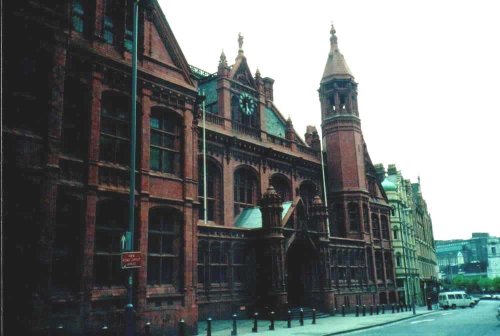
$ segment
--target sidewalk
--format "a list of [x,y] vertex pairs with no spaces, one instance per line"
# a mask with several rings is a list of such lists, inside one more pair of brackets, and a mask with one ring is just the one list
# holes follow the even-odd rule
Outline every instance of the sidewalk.
[[[299,320],[292,320],[291,328],[287,328],[287,322],[282,320],[275,321],[275,330],[270,332],[269,328],[270,322],[265,320],[258,320],[258,333],[252,333],[253,320],[240,320],[237,322],[238,332],[238,336],[252,335],[257,336],[265,335],[268,336],[286,336],[290,335],[303,336],[307,335],[316,336],[326,336],[340,334],[349,331],[361,330],[402,320],[429,314],[439,310],[428,311],[426,307],[417,307],[415,316],[411,310],[407,312],[393,313],[386,310],[385,314],[374,315],[370,316],[368,313],[364,316],[356,317],[353,313],[342,317],[339,313],[335,316],[325,318],[317,319],[314,326],[310,318],[304,320],[304,326],[300,326]],[[231,336],[232,325],[232,321],[227,320],[221,321],[212,321],[212,336]],[[200,336],[206,335],[206,322],[199,322],[198,327]]]

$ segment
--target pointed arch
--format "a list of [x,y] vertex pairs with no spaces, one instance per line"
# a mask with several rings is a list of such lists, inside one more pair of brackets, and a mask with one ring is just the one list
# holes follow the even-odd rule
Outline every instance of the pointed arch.
[[260,195],[260,191],[258,187],[258,175],[254,169],[249,166],[243,165],[236,168],[234,172],[234,215],[236,216],[244,209],[248,207],[254,207],[257,203],[258,198]]
[[281,199],[282,202],[289,201],[292,199],[292,191],[291,182],[285,175],[278,173],[276,173],[271,176],[270,181],[270,185],[272,185],[277,193],[280,195]]

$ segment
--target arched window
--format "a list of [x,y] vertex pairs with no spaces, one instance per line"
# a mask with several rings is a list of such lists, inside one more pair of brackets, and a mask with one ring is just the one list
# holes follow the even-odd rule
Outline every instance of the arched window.
[[382,215],[381,218],[381,223],[382,235],[383,239],[389,239],[389,234],[388,219],[386,215]]
[[307,181],[300,185],[299,192],[301,198],[306,208],[309,212],[309,209],[315,196],[317,195],[317,189],[313,182]]
[[384,279],[384,275],[383,258],[382,253],[378,251],[376,251],[375,254],[375,258],[377,279],[381,281],[385,280]]
[[101,131],[99,156],[100,160],[112,162],[126,165],[130,164],[130,100],[127,96],[111,92],[105,92],[102,94],[101,117]]
[[350,229],[351,231],[355,231],[359,230],[359,210],[358,203],[355,203],[352,202],[348,203],[348,212]]
[[378,239],[380,239],[380,227],[379,218],[377,214],[372,214],[371,220],[372,222],[372,228],[373,238]]
[[292,195],[290,182],[287,178],[282,175],[278,174],[274,174],[271,178],[270,183],[276,191],[280,196],[282,201],[283,202],[291,200]]
[[397,267],[401,267],[402,265],[401,253],[399,252],[397,252],[396,255],[396,265]]
[[[222,203],[222,177],[221,170],[217,164],[211,160],[207,160],[207,173],[206,177],[207,179],[206,183],[207,191],[207,220],[217,223],[222,223],[223,218]],[[199,159],[199,172],[198,191],[200,206],[199,219],[204,221],[204,188],[203,161]]]
[[180,287],[180,278],[182,273],[180,269],[181,242],[182,238],[182,217],[180,213],[174,209],[164,208],[155,208],[150,210],[149,215],[148,246],[148,285],[159,285],[170,284],[178,288]]
[[393,232],[393,238],[394,240],[398,240],[399,239],[398,228],[399,227],[394,227]]
[[151,170],[179,175],[181,164],[180,150],[181,146],[181,120],[180,116],[161,107],[153,107],[151,110],[151,116],[150,120],[151,130],[150,157],[150,166]]
[[113,200],[111,201],[101,201],[97,203],[95,233],[95,246],[94,267],[95,285],[101,286],[125,285],[125,273],[121,268],[121,241],[122,235],[128,230],[128,216],[127,212],[128,206],[123,202]]
[[249,168],[239,168],[234,174],[234,216],[238,215],[243,209],[248,207],[252,207],[256,204],[258,196],[257,179],[256,174]]

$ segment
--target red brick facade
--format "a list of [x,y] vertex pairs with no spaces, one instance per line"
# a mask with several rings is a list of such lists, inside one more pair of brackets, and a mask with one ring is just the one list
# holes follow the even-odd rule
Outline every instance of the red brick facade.
[[[235,65],[229,66],[223,53],[216,74],[210,74],[189,66],[156,1],[141,2],[139,18],[138,125],[135,246],[144,256],[145,264],[135,272],[134,302],[139,330],[149,321],[155,332],[175,333],[179,319],[184,319],[193,332],[199,319],[228,317],[231,313],[287,309],[292,306],[313,306],[329,312],[335,307],[396,301],[391,243],[386,233],[390,209],[366,151],[357,117],[327,119],[329,96],[336,93],[335,78],[321,86],[328,181],[328,210],[323,204],[319,135],[311,128],[304,143],[296,133],[290,120],[285,120],[273,102],[273,79],[251,74],[241,43]],[[49,9],[40,1],[6,5],[5,69],[4,112],[4,162],[6,331],[17,329],[20,334],[43,334],[62,324],[67,331],[93,333],[105,325],[119,332],[123,327],[123,308],[126,302],[125,271],[120,270],[120,239],[127,226],[128,163],[131,72],[129,1],[55,1]],[[202,111],[198,89],[205,95],[207,166],[207,222],[203,221],[203,198]]]

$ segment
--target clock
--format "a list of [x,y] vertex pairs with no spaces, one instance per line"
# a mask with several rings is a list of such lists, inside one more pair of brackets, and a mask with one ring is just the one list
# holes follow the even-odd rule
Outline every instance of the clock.
[[255,103],[251,95],[247,94],[249,93],[242,92],[240,95],[239,99],[239,103],[240,109],[243,113],[249,116],[253,114],[255,110]]

